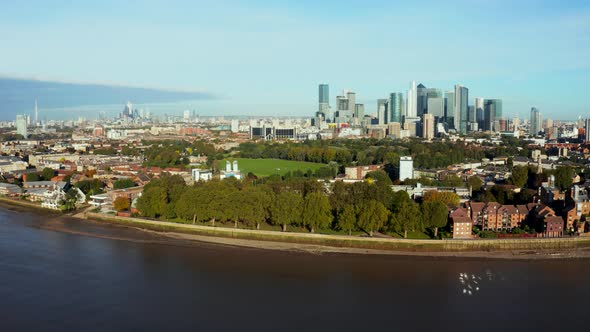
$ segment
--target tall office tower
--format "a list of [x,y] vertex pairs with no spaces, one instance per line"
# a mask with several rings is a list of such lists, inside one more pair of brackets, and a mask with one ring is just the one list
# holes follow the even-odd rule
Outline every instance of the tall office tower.
[[365,108],[364,109],[364,104],[355,104],[355,106],[354,117],[359,119],[361,120],[364,118]]
[[468,122],[471,123],[476,122],[476,115],[475,108],[473,105],[469,105],[468,108],[468,113],[467,111],[468,117]]
[[542,117],[540,112],[537,108],[533,107],[531,109],[530,115],[529,134],[532,135],[538,135],[538,134],[541,130]]
[[38,110],[37,99],[35,99],[35,106],[34,110],[35,114],[35,121],[34,125],[37,126],[38,126]]
[[413,162],[412,157],[408,156],[404,156],[406,157],[400,157],[399,176],[399,180],[403,181],[407,179],[413,179],[414,175],[413,174]]
[[416,88],[416,100],[417,116],[420,117],[424,114],[428,113],[427,104],[427,90],[428,90],[423,84],[419,84]]
[[312,125],[320,129],[322,125],[326,120],[330,112],[329,99],[329,84],[319,84],[318,89],[318,110],[315,114],[315,116],[312,120]]
[[484,99],[480,97],[476,97],[475,99],[475,103],[476,121],[478,122],[478,126],[479,128],[483,128],[484,116]]
[[493,128],[492,130],[497,132],[500,131],[499,121],[503,118],[502,101],[501,99],[484,99],[484,105],[486,102],[490,102],[494,104],[494,119]]
[[184,122],[189,122],[190,118],[190,112],[189,110],[185,110],[183,113],[183,118]]
[[407,101],[407,109],[406,116],[412,118],[416,117],[418,113],[417,108],[417,89],[416,82],[412,81],[410,85],[410,89],[408,90]]
[[389,122],[395,122],[402,123],[403,106],[404,102],[402,93],[391,93],[388,103],[389,108],[388,113]]
[[388,100],[386,99],[378,99],[377,102],[377,112],[378,124],[380,125],[384,125],[388,123],[389,123],[388,114],[387,115],[388,105]]
[[585,121],[585,140],[586,142],[590,141],[590,118],[587,118]]
[[329,85],[327,84],[319,84],[318,99],[319,104],[318,109],[318,111],[323,113],[325,114],[328,112],[329,108]]
[[17,115],[16,118],[16,122],[17,134],[22,135],[25,139],[28,137],[27,126],[27,115]]
[[491,100],[484,100],[484,117],[482,130],[487,131],[493,131],[494,129],[495,117],[495,103]]
[[428,113],[423,115],[422,136],[423,138],[427,139],[431,139],[435,137],[435,119],[433,115]]
[[471,106],[468,106],[468,113],[467,111],[468,117],[468,131],[478,131],[478,124],[476,120],[476,113],[475,108],[473,105],[469,105]]
[[461,134],[467,134],[468,118],[468,89],[460,85],[455,85],[455,94],[454,117],[454,121],[455,129]]
[[355,93],[347,90],[343,92],[343,95],[337,96],[336,101],[337,105],[336,111],[334,115],[334,122],[338,124],[351,123],[354,113],[356,105],[355,103],[356,97]]
[[444,96],[441,89],[430,88],[426,90],[427,99],[426,100],[426,107],[427,113],[432,114],[434,117],[436,122],[441,122],[444,118]]
[[454,126],[454,114],[455,96],[454,91],[447,91],[444,95],[444,101],[445,123],[446,121],[448,127],[451,128],[455,129]]

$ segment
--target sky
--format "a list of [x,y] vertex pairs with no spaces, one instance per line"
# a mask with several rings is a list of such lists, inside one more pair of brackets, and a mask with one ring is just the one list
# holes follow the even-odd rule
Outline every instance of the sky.
[[539,108],[544,116],[556,119],[574,119],[580,116],[590,116],[586,93],[590,84],[590,1],[519,0],[393,1],[348,0],[202,1],[132,1],[0,0],[0,76],[70,82],[109,84],[201,92],[217,96],[214,100],[198,101],[193,105],[201,114],[238,115],[312,115],[317,109],[317,84],[330,84],[330,101],[333,108],[336,96],[344,89],[353,89],[369,113],[375,111],[376,99],[385,97],[392,92],[405,92],[412,80],[449,91],[455,83],[468,87],[470,99],[478,97],[503,99],[505,116],[527,117],[532,106]]

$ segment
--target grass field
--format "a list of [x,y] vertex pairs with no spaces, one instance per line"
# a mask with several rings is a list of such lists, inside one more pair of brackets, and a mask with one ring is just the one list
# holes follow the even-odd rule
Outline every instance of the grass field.
[[[278,174],[282,175],[291,171],[301,170],[301,171],[306,172],[309,168],[313,171],[325,165],[325,164],[305,162],[294,161],[275,159],[256,159],[234,158],[230,158],[229,161],[237,160],[239,169],[244,176],[250,172],[251,172],[258,176],[268,176],[274,174]],[[224,160],[219,162],[219,169],[224,170],[226,166],[226,160]]]

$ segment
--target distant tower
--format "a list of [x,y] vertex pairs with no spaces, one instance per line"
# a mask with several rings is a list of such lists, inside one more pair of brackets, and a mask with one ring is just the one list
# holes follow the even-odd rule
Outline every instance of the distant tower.
[[35,115],[35,121],[34,125],[37,126],[39,122],[38,121],[38,110],[37,99],[35,99],[35,109],[34,107]]

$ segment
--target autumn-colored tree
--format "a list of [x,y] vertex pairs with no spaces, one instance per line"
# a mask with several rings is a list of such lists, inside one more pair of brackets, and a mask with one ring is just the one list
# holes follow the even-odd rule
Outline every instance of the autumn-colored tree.
[[131,204],[130,199],[125,197],[118,197],[114,200],[113,205],[114,209],[119,212],[122,211],[129,209],[129,208]]
[[456,193],[450,192],[441,192],[433,190],[429,190],[424,195],[424,201],[438,201],[443,203],[443,204],[455,207],[459,206],[460,202],[460,197]]

